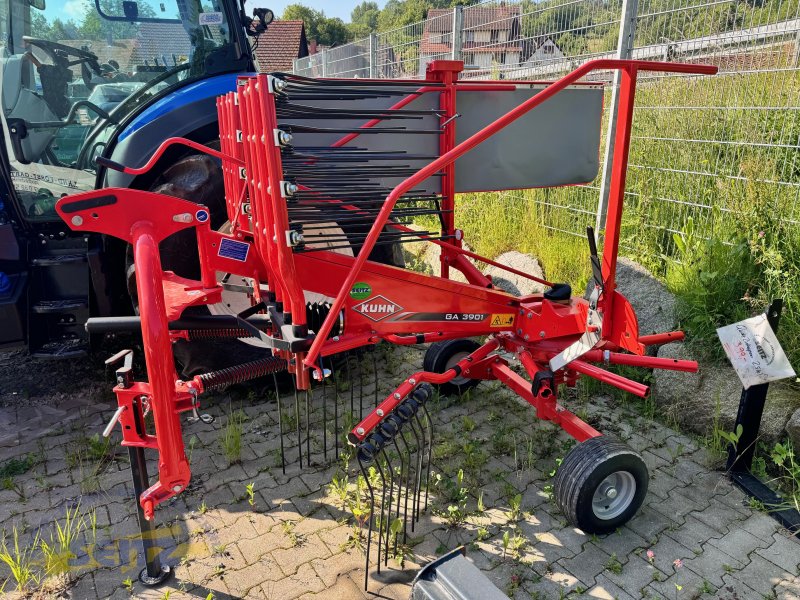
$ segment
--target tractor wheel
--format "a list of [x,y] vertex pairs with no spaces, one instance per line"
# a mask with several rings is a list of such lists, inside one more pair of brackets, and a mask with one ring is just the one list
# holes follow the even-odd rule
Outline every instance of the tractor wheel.
[[[480,347],[478,343],[471,339],[455,339],[432,343],[426,351],[423,362],[423,370],[440,374],[447,371],[460,361]],[[449,382],[438,386],[442,395],[460,395],[478,385],[480,380],[469,378],[459,374]]]
[[[178,160],[164,171],[162,175],[151,185],[150,191],[182,198],[208,207],[211,214],[211,226],[218,231],[227,226],[222,172],[218,162],[205,154],[192,154]],[[180,342],[173,343],[174,356],[181,369],[181,375],[187,377],[271,356],[273,352],[254,339]],[[199,261],[195,233],[190,229],[176,233],[160,243],[160,249],[163,268],[190,279],[200,279]],[[188,308],[185,314],[237,314],[250,306],[250,301],[245,294],[223,291],[223,301],[217,305]],[[397,244],[376,246],[370,256],[370,260],[396,266],[402,266],[402,255]],[[138,313],[135,273],[131,248],[129,246],[126,258],[126,281],[134,310]],[[307,300],[312,303],[324,303],[325,297],[307,293]],[[330,216],[333,226],[337,227],[335,214]],[[359,232],[343,231],[348,237]],[[353,255],[349,249],[338,250]],[[230,283],[240,283],[235,277]],[[361,248],[353,246],[355,252]]]
[[649,478],[647,468],[641,456],[625,444],[604,436],[599,436],[578,444],[565,457],[556,474],[554,484],[554,494],[557,503],[569,522],[589,534],[598,534],[611,532],[631,519],[641,507],[647,491]]

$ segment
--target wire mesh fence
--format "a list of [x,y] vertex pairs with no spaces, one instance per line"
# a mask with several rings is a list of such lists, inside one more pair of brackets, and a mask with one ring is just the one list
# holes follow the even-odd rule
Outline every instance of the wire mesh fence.
[[[501,2],[483,2],[461,9],[430,9],[426,20],[327,51],[325,74],[329,76],[419,77],[431,60],[453,57],[465,61],[464,77],[490,79],[555,79],[590,59],[615,57],[714,64],[721,70],[718,76],[641,75],[637,94],[622,244],[636,253],[670,258],[676,253],[674,234],[692,230],[701,236],[724,236],[736,228],[744,214],[773,214],[798,223],[800,215],[800,0],[522,0]],[[583,236],[587,224],[593,224],[601,203],[602,175],[587,186],[505,193],[512,211],[532,206],[544,227]],[[296,61],[295,70],[298,74],[321,75],[318,55]],[[608,120],[612,94],[609,85],[604,120]],[[611,83],[610,73],[599,73],[594,78]],[[350,57],[368,61],[366,67]]]

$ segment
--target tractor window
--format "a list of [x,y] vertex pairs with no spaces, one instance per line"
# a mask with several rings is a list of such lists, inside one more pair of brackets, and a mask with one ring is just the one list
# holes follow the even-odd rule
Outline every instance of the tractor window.
[[213,63],[217,71],[221,62],[237,53],[229,51],[233,40],[221,0],[32,0],[0,0],[0,83],[4,140],[12,168],[11,179],[29,219],[57,219],[52,206],[61,195],[94,188],[94,156],[101,153],[107,140],[130,113],[171,88],[206,75],[206,66]]

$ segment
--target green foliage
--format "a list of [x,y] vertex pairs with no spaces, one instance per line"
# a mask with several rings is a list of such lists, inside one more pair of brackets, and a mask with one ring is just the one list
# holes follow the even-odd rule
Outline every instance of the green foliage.
[[301,4],[290,4],[285,7],[282,17],[283,20],[303,20],[306,31],[306,35],[309,40],[315,40],[322,45],[331,46],[338,45],[348,42],[350,35],[348,29],[344,22],[338,18],[327,18],[323,11],[319,11]]
[[49,576],[68,574],[70,570],[70,561],[76,558],[73,549],[81,533],[88,527],[86,516],[80,512],[80,503],[71,509],[67,507],[63,521],[56,519],[53,524],[50,532],[49,541],[40,540],[41,549],[44,558],[45,572]]
[[15,524],[12,530],[12,544],[9,549],[5,535],[0,546],[0,563],[5,564],[11,574],[11,578],[15,581],[18,590],[22,591],[27,589],[32,584],[38,584],[40,577],[35,568],[36,561],[34,554],[39,542],[38,532],[35,538],[30,544],[20,543],[20,534]]
[[0,479],[12,478],[18,475],[24,474],[36,463],[32,455],[26,455],[26,457],[22,459],[13,458],[0,464]]
[[244,412],[240,410],[236,410],[229,413],[226,425],[223,430],[220,439],[220,445],[230,465],[240,462],[241,458],[241,442],[243,426],[247,418]]

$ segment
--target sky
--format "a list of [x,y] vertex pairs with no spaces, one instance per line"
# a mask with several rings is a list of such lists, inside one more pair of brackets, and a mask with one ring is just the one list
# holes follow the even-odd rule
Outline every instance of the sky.
[[[288,4],[299,3],[324,12],[327,17],[338,17],[346,22],[350,22],[350,14],[354,6],[360,4],[362,0],[247,0],[246,4],[248,13],[252,12],[252,7],[262,7],[271,9],[279,19]],[[86,4],[86,0],[47,0],[48,7],[46,13],[50,15],[61,14],[76,21],[82,15]],[[382,9],[387,0],[375,0]],[[158,0],[141,0],[157,6]],[[175,0],[167,0],[166,4],[171,7],[175,5]]]
[[[361,3],[362,0],[247,0],[247,4],[248,12],[251,12],[253,7],[257,6],[271,9],[275,14],[277,18],[280,18],[286,6],[295,3],[299,3],[314,9],[323,11],[327,17],[338,17],[346,22],[350,22],[350,14],[354,6]],[[375,0],[382,9],[387,0]]]

